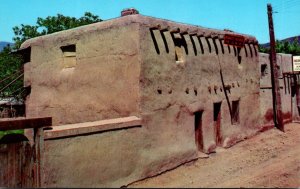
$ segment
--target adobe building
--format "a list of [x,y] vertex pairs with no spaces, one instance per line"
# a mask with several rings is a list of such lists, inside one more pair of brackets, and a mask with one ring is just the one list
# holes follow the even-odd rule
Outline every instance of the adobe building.
[[[32,89],[26,100],[26,118],[50,116],[53,120],[53,130],[45,130],[40,161],[41,169],[41,187],[119,187],[144,178],[155,175],[197,158],[203,153],[214,153],[217,147],[228,147],[257,133],[264,129],[265,125],[260,122],[260,67],[257,43],[255,37],[226,30],[216,30],[135,14],[31,39],[22,44],[21,51],[27,52],[27,62],[24,66],[25,87]],[[243,48],[224,44],[224,35],[240,35],[246,40]]]
[[[293,70],[292,55],[288,54],[276,53],[276,61],[278,66],[280,91],[282,106],[283,122],[286,123],[300,120],[300,103],[299,99],[300,95],[299,91],[300,83],[300,77],[299,72],[294,72]],[[271,73],[270,62],[269,58],[269,54],[259,53],[259,60],[261,69],[260,92],[260,100],[262,124],[266,127],[274,127],[273,112],[272,94]]]

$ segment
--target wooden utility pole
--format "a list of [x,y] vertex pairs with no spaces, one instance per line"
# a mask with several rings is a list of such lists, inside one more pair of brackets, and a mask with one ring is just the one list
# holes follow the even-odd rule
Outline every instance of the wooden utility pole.
[[267,4],[268,16],[269,25],[270,43],[270,59],[271,75],[272,89],[273,109],[274,121],[275,127],[282,131],[284,131],[283,117],[282,114],[281,97],[280,92],[279,79],[278,66],[276,62],[275,42],[274,28],[273,25],[272,8],[271,4]]

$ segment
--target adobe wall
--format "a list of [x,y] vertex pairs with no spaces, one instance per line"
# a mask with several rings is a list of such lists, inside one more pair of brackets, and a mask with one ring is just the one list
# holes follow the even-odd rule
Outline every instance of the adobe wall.
[[[25,43],[23,47],[32,46],[31,62],[26,65],[25,84],[32,86],[30,95],[27,101],[27,117],[53,116],[53,125],[60,125],[45,134],[43,161],[43,187],[119,187],[128,183],[157,174],[198,157],[200,152],[210,153],[215,152],[217,146],[229,147],[261,130],[259,89],[260,75],[257,48],[253,43],[256,39],[246,35],[247,42],[244,48],[239,49],[224,45],[223,35],[228,32],[208,29],[137,15],[133,15],[117,19],[35,39]],[[59,47],[76,43],[76,66],[72,68],[63,68],[63,55]],[[104,128],[103,123],[88,122],[122,117],[136,115],[140,119],[140,123],[129,124],[122,127],[116,127],[120,124],[127,123],[122,120]],[[233,101],[239,101],[239,120],[232,125],[230,111]],[[181,45],[176,46],[170,32],[174,27],[186,32],[179,36]],[[221,103],[220,114],[217,120],[214,119],[214,103]],[[150,31],[150,27],[159,25],[168,29],[162,33],[155,29]],[[195,122],[200,123],[199,130],[195,131]],[[195,32],[200,36],[198,41],[197,36],[192,36]],[[219,131],[219,142],[215,139]],[[68,123],[79,123],[72,125],[65,125]],[[175,50],[177,55],[177,62],[175,56]]]
[[[226,33],[222,31],[212,30],[155,19],[147,19],[142,22],[141,32],[141,51],[142,55],[141,82],[141,104],[143,127],[147,129],[144,148],[156,156],[143,155],[143,159],[148,162],[148,167],[152,167],[152,171],[166,169],[176,162],[182,162],[196,157],[199,150],[208,153],[214,152],[217,145],[227,147],[255,133],[261,128],[259,121],[260,114],[259,109],[259,67],[257,51],[257,47],[247,43],[246,47],[241,49],[238,57],[238,50],[224,45],[224,40],[216,39],[217,51],[213,42],[212,36]],[[173,28],[178,28],[182,31],[189,31],[183,35],[186,44],[181,47],[183,55],[183,61],[176,61],[175,54],[175,45],[170,33]],[[202,112],[202,130],[203,146],[198,150],[195,140],[195,114],[198,111]],[[221,101],[220,145],[216,143],[214,127],[215,123],[213,105]],[[239,100],[240,104],[239,111],[239,123],[232,124],[228,104],[232,105],[234,100]],[[203,54],[197,36],[189,36],[194,32],[206,35],[211,47],[211,52],[204,36],[200,38],[204,50]],[[225,96],[221,78],[220,69],[223,77],[224,84],[230,87],[230,93],[227,89],[228,101]],[[163,29],[170,27],[162,32],[155,28],[152,35],[150,28],[158,25]],[[246,35],[247,39],[254,39]],[[146,175],[152,172],[145,172]]]
[[[288,122],[292,121],[292,115],[293,111],[292,108],[295,104],[296,100],[296,96],[292,97],[292,78],[284,77],[284,73],[292,72],[292,62],[291,55],[278,53],[276,56],[276,60],[279,67],[279,80],[281,96],[283,116],[284,122]],[[260,91],[260,100],[261,106],[262,124],[265,125],[269,125],[269,126],[274,124],[273,117],[272,93],[271,77],[271,73],[269,55],[264,53],[259,53],[259,59],[261,70]],[[295,101],[292,106],[292,100]],[[265,72],[262,69],[266,69]]]
[[141,178],[140,174],[144,168],[141,163],[142,160],[141,155],[143,150],[141,141],[143,140],[141,122],[139,118],[134,116],[129,117],[91,122],[65,125],[56,127],[49,131],[45,131],[44,152],[42,155],[42,187],[74,187],[78,188],[83,187],[120,187]]
[[[119,187],[142,178],[141,174],[143,167],[141,156],[143,149],[144,132],[140,123],[133,123],[123,118],[129,116],[140,116],[139,88],[140,66],[139,43],[139,24],[131,19],[123,18],[107,21],[60,32],[26,41],[21,48],[31,47],[31,61],[25,64],[25,86],[31,86],[31,92],[26,101],[26,117],[35,117],[52,116],[54,129],[45,132],[44,149],[42,155],[42,187]],[[76,63],[74,67],[74,59],[66,65],[64,54],[61,47],[76,44]],[[32,132],[28,129],[25,134],[30,138]],[[108,120],[116,117],[119,122]],[[109,122],[108,127],[105,123]]]
[[[31,62],[25,64],[25,86],[31,85],[31,93],[26,101],[26,117],[36,117],[51,116],[53,119],[53,125],[58,125],[70,123],[77,123],[112,118],[122,117],[139,114],[139,79],[140,67],[138,49],[138,24],[134,24],[129,20],[122,19],[116,22],[113,20],[102,23],[98,23],[87,26],[48,35],[32,39],[25,42],[21,48],[31,46]],[[61,47],[68,45],[76,45],[76,59],[72,60],[66,65],[63,53]]]

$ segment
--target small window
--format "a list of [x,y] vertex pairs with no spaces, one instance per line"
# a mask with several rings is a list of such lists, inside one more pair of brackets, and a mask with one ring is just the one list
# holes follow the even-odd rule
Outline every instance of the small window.
[[268,69],[267,64],[262,64],[261,67],[261,77],[263,77],[267,75],[268,73]]
[[180,63],[183,62],[184,62],[184,54],[183,50],[185,43],[185,42],[181,35],[179,34],[174,34],[174,38],[175,52],[175,58],[176,62]]
[[76,45],[72,44],[74,45],[62,46],[61,48],[63,55],[63,62],[64,68],[70,68],[75,67],[76,63]]
[[278,73],[278,77],[282,78],[283,76],[281,68],[278,64],[277,67]]
[[232,101],[232,124],[238,124],[239,122],[239,101]]

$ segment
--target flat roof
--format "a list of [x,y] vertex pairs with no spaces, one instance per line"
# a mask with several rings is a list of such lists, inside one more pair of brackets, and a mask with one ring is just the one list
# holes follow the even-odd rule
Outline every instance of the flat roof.
[[76,36],[109,28],[119,26],[125,26],[134,23],[138,23],[147,27],[157,27],[158,25],[162,28],[166,28],[171,29],[175,27],[185,31],[192,32],[200,32],[204,34],[216,34],[220,35],[229,34],[236,34],[241,35],[248,39],[256,41],[255,37],[250,35],[233,32],[226,30],[220,30],[207,28],[195,25],[187,24],[154,17],[146,16],[139,14],[134,14],[107,20],[87,25],[82,26],[67,30],[61,31],[46,35],[37,37],[27,40],[22,44],[20,49],[24,49],[29,47],[33,45],[42,45],[43,42],[57,37],[64,38],[71,38]]

